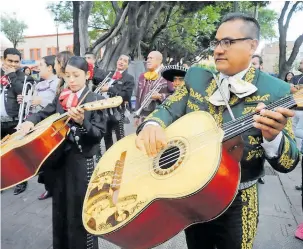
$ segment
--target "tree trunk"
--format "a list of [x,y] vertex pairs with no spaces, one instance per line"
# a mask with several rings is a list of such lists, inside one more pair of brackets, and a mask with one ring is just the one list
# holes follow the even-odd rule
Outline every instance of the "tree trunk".
[[106,49],[102,60],[100,64],[100,67],[105,70],[115,70],[116,68],[116,63],[120,55],[123,54],[129,55],[131,51],[130,49],[129,42],[129,35],[125,33],[127,33],[127,29],[125,27],[120,37],[119,37],[117,42],[113,41],[109,44],[106,45]]
[[[142,41],[144,35],[149,29],[153,24],[155,20],[158,16],[161,10],[166,4],[162,2],[128,2],[124,9],[121,9],[117,15],[115,22],[116,26],[113,26],[108,32],[104,34],[93,44],[91,49],[95,52],[99,50],[102,47],[106,45],[106,48],[104,56],[100,64],[100,67],[106,70],[113,70],[116,66],[116,62],[118,58],[121,54],[128,54],[133,53],[137,49],[137,45]],[[119,39],[117,43],[113,43],[115,39]]]
[[78,1],[74,1],[72,2],[73,4],[73,42],[74,46],[73,49],[73,53],[78,56],[80,56],[80,46],[79,29],[79,20],[80,6],[80,2]]
[[239,3],[236,1],[234,1],[233,4],[233,12],[238,12],[239,10]]
[[85,1],[80,11],[79,18],[79,23],[80,41],[80,55],[83,56],[89,47],[89,43],[88,24],[88,19],[91,12],[93,6],[93,2],[91,1],[87,1],[86,3]]
[[[301,34],[296,40],[290,56],[287,61],[286,54],[286,49],[287,45],[286,38],[290,20],[294,12],[298,6],[298,5],[303,3],[298,1],[299,2],[294,3],[289,11],[287,15],[286,14],[290,2],[285,2],[285,3],[281,12],[281,14],[278,20],[279,30],[280,35],[279,38],[279,77],[280,79],[284,79],[286,74],[290,69],[299,51],[300,46],[302,45],[303,40],[303,36],[302,32]],[[284,25],[285,16],[286,16],[286,20]]]

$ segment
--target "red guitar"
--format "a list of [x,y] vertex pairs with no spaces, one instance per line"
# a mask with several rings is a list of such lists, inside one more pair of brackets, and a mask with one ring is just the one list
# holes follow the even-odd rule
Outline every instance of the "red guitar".
[[[49,117],[37,124],[31,132],[25,136],[22,136],[18,131],[13,134],[6,137],[1,140],[1,190],[8,188],[27,180],[36,175],[44,163],[55,151],[65,139],[69,131],[69,127],[65,123],[66,119],[68,118],[67,113],[61,115],[58,113]],[[119,106],[123,101],[121,97],[115,97],[113,98],[106,99],[80,105],[84,110],[89,111],[110,108]]]
[[[84,202],[83,213],[83,224],[89,233],[99,236],[125,249],[143,249],[150,248],[162,243],[171,238],[190,225],[197,222],[206,222],[219,216],[228,208],[237,194],[240,176],[239,162],[242,157],[243,146],[240,134],[253,127],[253,114],[246,115],[236,120],[224,124],[223,129],[219,128],[211,115],[205,112],[199,111],[187,114],[172,124],[165,130],[169,145],[154,158],[149,158],[135,147],[135,134],[126,137],[116,143],[103,155],[96,168],[90,181]],[[298,94],[294,95],[295,99],[291,96],[282,99],[268,106],[268,110],[283,105],[284,107],[303,106],[303,90]]]

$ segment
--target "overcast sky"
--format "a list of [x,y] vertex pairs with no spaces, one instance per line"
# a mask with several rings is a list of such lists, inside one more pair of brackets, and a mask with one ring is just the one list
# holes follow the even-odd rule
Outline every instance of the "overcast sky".
[[[35,35],[56,34],[56,28],[53,20],[54,18],[50,12],[45,8],[50,1],[41,0],[33,2],[34,1],[10,0],[7,1],[2,1],[0,12],[0,14],[6,13],[10,14],[15,12],[18,18],[23,21],[28,25],[28,29],[26,30],[25,35]],[[302,30],[303,11],[295,13],[290,23],[288,32],[287,36],[287,40],[294,41],[298,36],[298,30]],[[284,1],[275,1],[270,4],[269,7],[279,13],[281,11]],[[64,32],[69,32],[61,24],[59,28],[59,33]]]

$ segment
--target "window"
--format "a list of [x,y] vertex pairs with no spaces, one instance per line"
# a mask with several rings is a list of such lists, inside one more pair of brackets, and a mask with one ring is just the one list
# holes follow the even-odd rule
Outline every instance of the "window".
[[30,59],[33,60],[37,60],[41,59],[41,50],[39,49],[30,49]]
[[57,48],[55,47],[51,47],[47,48],[47,55],[57,55]]

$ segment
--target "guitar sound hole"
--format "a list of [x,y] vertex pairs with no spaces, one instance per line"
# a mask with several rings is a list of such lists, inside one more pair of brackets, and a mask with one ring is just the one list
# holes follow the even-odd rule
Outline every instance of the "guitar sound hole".
[[171,167],[176,163],[180,156],[180,150],[178,147],[174,146],[173,146],[164,151],[160,157],[159,162],[159,167],[162,169],[167,169]]

